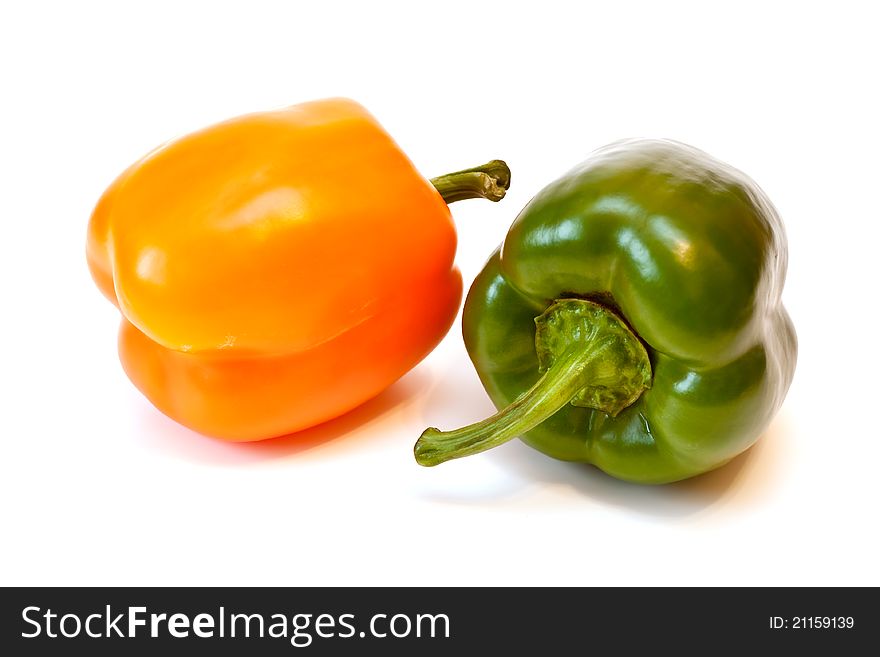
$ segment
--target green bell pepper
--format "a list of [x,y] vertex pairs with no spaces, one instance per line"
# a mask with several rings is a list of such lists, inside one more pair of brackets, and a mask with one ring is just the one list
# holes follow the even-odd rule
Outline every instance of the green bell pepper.
[[795,370],[797,343],[793,325],[780,300],[787,264],[787,245],[782,221],[764,193],[748,176],[695,149],[672,141],[636,140],[612,144],[540,192],[517,217],[502,245],[492,256],[469,290],[463,317],[463,332],[467,350],[492,401],[500,411],[488,419],[455,431],[425,430],[415,447],[416,461],[425,466],[480,452],[520,435],[528,445],[558,459],[591,463],[614,477],[640,483],[665,483],[691,477],[723,465],[755,443],[783,402]]

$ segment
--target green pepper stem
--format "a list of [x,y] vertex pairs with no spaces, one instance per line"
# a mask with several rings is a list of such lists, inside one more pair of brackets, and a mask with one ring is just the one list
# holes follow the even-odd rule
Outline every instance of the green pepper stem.
[[414,448],[416,461],[422,466],[434,466],[449,460],[479,453],[500,445],[535,427],[568,403],[584,386],[583,372],[596,354],[572,348],[561,358],[527,391],[505,408],[488,418],[460,429],[444,432],[434,428],[427,428],[421,435]]
[[496,202],[502,199],[510,185],[511,173],[506,163],[501,160],[493,160],[483,165],[440,176],[429,180],[447,204],[466,199],[481,198]]
[[505,408],[489,418],[457,430],[445,432],[430,428],[423,432],[414,448],[416,461],[423,466],[434,466],[449,460],[478,453],[500,445],[536,427],[567,404],[595,409],[614,416],[630,405],[650,386],[652,374],[648,353],[637,337],[612,310],[591,301],[580,299],[559,299],[535,320],[536,327],[535,342],[538,370],[543,373],[534,385]]

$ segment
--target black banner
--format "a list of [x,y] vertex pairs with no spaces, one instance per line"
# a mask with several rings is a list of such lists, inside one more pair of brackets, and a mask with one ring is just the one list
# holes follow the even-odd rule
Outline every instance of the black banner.
[[791,589],[645,588],[195,588],[3,588],[0,647],[5,655],[58,654],[120,655],[132,650],[179,654],[314,654],[449,654],[453,651],[482,648],[516,651],[581,650],[590,653],[603,644],[626,654],[637,649],[668,650],[680,654],[704,654],[707,650],[808,648],[846,654],[857,646],[867,646],[876,633],[878,616],[876,589],[814,588]]

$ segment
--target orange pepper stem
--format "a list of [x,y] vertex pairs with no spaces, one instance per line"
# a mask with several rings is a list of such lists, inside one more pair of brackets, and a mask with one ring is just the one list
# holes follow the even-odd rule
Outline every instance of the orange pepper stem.
[[431,179],[430,181],[447,204],[457,201],[474,198],[482,198],[495,202],[502,199],[510,185],[511,173],[506,163],[501,160],[493,160],[483,165],[448,174]]

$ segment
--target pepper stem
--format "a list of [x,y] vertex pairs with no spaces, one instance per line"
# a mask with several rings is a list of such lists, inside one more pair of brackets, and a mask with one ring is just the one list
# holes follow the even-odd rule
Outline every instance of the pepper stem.
[[484,165],[440,176],[429,180],[447,204],[457,201],[475,198],[484,198],[494,202],[501,201],[510,185],[511,173],[506,163],[501,160],[492,160]]
[[533,386],[509,405],[489,418],[456,430],[444,432],[432,427],[424,431],[414,447],[416,461],[421,465],[434,466],[449,460],[482,452],[502,444],[528,431],[543,422],[567,404],[597,409],[614,416],[634,402],[651,383],[651,369],[649,357],[643,345],[621,319],[610,310],[593,302],[577,299],[564,299],[556,302],[536,320],[536,349],[540,370],[543,374]]
[[535,427],[568,403],[584,385],[582,378],[583,371],[590,358],[589,354],[573,350],[543,375],[530,389],[505,408],[487,419],[453,431],[442,432],[435,428],[425,429],[414,448],[416,461],[422,466],[434,466],[449,460],[475,454],[496,447]]

